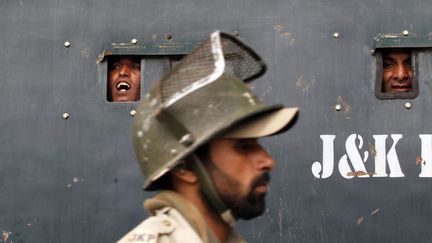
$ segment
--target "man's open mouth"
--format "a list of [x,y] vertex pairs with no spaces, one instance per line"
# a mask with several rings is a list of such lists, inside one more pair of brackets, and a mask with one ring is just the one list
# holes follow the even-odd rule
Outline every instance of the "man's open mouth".
[[131,87],[129,83],[122,81],[123,82],[119,82],[116,86],[116,89],[121,92],[125,92],[129,90]]

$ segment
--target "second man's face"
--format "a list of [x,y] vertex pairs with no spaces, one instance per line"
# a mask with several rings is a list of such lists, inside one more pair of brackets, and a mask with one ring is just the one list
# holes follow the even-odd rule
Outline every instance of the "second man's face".
[[110,101],[115,102],[135,101],[139,100],[140,96],[140,79],[141,75],[140,60],[141,59],[132,57],[127,56],[123,57],[119,57],[112,60],[109,67],[108,76],[108,87],[110,95],[109,94]]
[[394,93],[409,92],[413,91],[412,82],[413,76],[413,72],[411,56],[410,50],[396,49],[389,51],[383,53],[383,90],[381,91],[388,93]]

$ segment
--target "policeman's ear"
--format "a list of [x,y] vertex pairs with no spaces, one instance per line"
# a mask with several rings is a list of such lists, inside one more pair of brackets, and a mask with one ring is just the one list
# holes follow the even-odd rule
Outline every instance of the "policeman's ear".
[[185,182],[185,183],[194,184],[198,182],[198,179],[196,175],[190,167],[190,166],[187,165],[190,164],[186,161],[183,161],[172,170],[172,174],[175,179]]

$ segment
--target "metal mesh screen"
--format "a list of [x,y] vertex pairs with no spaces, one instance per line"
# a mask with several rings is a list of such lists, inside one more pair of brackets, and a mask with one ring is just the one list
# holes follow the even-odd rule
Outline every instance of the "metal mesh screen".
[[202,44],[190,54],[184,57],[160,82],[160,91],[162,102],[168,100],[175,94],[181,91],[191,85],[192,83],[202,79],[211,75],[215,70],[215,62],[211,47],[211,41],[209,40]]
[[222,51],[224,56],[225,62],[225,68],[224,73],[232,75],[244,81],[248,81],[254,78],[258,75],[261,75],[265,65],[259,56],[249,48],[243,44],[233,37],[226,35],[222,35],[221,41]]
[[185,57],[165,76],[161,79],[159,84],[161,100],[165,106],[169,106],[177,100],[217,79],[222,73],[226,73],[245,81],[251,80],[261,75],[265,72],[265,64],[255,52],[235,38],[229,35],[221,33],[216,33],[219,37],[213,35],[190,54]]

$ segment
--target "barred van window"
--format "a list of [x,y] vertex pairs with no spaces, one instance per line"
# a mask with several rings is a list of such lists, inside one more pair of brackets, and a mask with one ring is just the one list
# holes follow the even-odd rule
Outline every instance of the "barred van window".
[[141,56],[125,55],[116,55],[108,57],[107,78],[107,100],[110,102],[126,102],[137,101],[140,99],[141,81]]
[[417,97],[419,90],[417,66],[417,52],[411,48],[384,48],[380,49],[377,49],[376,58],[377,69],[376,76],[375,93],[377,98],[382,99],[412,99]]

